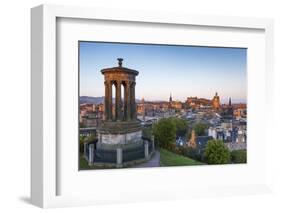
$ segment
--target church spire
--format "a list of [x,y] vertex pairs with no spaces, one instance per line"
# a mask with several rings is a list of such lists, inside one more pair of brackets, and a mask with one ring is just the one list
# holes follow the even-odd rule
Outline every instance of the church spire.
[[170,93],[169,103],[170,102],[172,102],[172,94]]
[[231,96],[229,99],[229,106],[233,105],[232,104],[231,101]]

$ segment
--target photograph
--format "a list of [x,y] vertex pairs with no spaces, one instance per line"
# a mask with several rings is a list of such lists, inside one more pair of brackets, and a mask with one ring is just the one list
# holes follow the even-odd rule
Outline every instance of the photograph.
[[243,164],[247,163],[247,48],[164,44],[128,43],[92,41],[78,41],[78,63],[79,103],[77,107],[79,118],[79,136],[77,144],[79,151],[79,170],[164,167],[173,166],[198,166]]

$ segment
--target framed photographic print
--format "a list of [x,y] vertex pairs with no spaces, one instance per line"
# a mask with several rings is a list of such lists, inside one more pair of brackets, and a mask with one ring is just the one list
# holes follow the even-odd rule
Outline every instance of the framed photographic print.
[[34,204],[43,207],[85,205],[102,203],[135,202],[146,200],[156,200],[175,199],[185,197],[262,193],[270,191],[269,146],[270,128],[270,113],[265,113],[272,107],[273,101],[271,97],[273,72],[272,61],[272,21],[267,19],[203,16],[194,16],[183,14],[167,14],[131,11],[103,10],[99,8],[86,8],[44,5],[32,9],[32,138],[32,180],[31,197]]
[[[80,160],[79,169],[94,169],[177,166],[246,163],[247,143],[246,64],[247,48],[187,46],[178,45],[140,44],[85,41],[79,41],[79,98],[79,144]],[[136,70],[125,67],[124,62],[140,68]],[[115,62],[111,68],[100,69],[107,65],[110,61]],[[115,59],[119,55],[132,62],[127,62],[122,58]],[[216,90],[224,94],[221,98]],[[213,90],[214,96],[208,94]]]

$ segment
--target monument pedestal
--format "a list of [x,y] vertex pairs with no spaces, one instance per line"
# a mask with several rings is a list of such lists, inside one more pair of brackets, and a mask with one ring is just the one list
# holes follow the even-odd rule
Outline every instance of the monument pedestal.
[[117,122],[105,121],[97,131],[98,135],[98,139],[97,148],[108,149],[125,148],[129,148],[138,146],[143,143],[142,138],[142,129],[141,125],[139,121],[123,121]]

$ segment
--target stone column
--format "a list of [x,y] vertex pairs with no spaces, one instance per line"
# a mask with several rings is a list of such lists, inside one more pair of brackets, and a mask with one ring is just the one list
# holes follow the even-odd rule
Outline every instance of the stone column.
[[127,118],[127,105],[128,99],[126,93],[127,95],[127,82],[125,82],[124,88],[124,92],[123,96],[124,98],[124,102],[123,107],[124,105],[123,120],[125,120],[126,122]]
[[131,119],[134,120],[136,119],[136,110],[135,95],[135,87],[136,83],[134,81],[131,86],[131,92],[130,90],[131,94]]
[[108,82],[108,120],[112,120],[112,83],[110,82]]
[[108,120],[108,105],[109,107],[108,102],[108,84],[105,80],[104,84],[105,88],[104,106],[104,119],[107,120]]
[[118,167],[122,167],[123,159],[123,155],[122,148],[117,148],[116,151],[116,158],[117,156],[116,163],[117,168]]
[[131,120],[131,98],[130,87],[130,83],[128,80],[126,83],[126,90],[125,92],[126,102],[125,106],[126,104],[126,120],[129,121]]
[[91,166],[94,164],[94,144],[90,144],[89,147],[89,154],[88,165]]
[[147,160],[149,157],[149,146],[148,141],[145,141],[144,148],[145,159]]
[[121,121],[122,119],[121,104],[121,83],[122,82],[118,81],[116,83],[116,89],[115,104],[115,111],[116,119],[117,121]]

